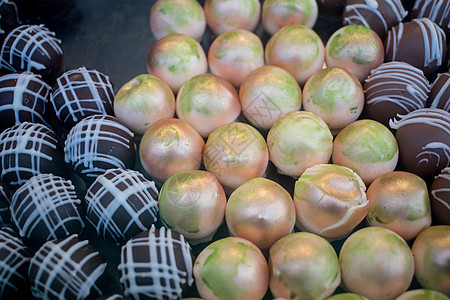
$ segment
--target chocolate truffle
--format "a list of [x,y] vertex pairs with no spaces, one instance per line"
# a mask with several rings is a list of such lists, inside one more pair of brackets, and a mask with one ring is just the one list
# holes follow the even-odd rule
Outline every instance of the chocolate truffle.
[[297,232],[289,235],[281,239],[272,246],[270,250],[269,262],[270,268],[270,290],[274,297],[296,300],[305,299],[305,300],[326,299],[331,296],[341,281],[338,258],[334,249],[326,240],[314,234],[303,232]]
[[400,161],[405,171],[411,172],[421,177],[426,180],[432,178],[440,173],[442,169],[450,165],[449,147],[450,143],[450,113],[440,109],[434,108],[425,108],[410,113],[390,121],[390,127],[396,130],[395,136],[398,142],[400,154]]
[[192,273],[193,263],[193,259],[189,245],[185,240],[183,235],[165,228],[156,229],[152,224],[151,229],[143,232],[128,241],[121,249],[121,261],[118,267],[121,274],[120,281],[123,285],[125,290],[123,295],[136,299],[177,299],[182,298],[183,293],[187,288],[193,284],[193,277]]
[[435,291],[427,289],[418,289],[416,290],[411,290],[406,292],[395,299],[396,300],[448,300],[449,298],[445,295],[437,291]]
[[31,290],[34,297],[41,299],[84,299],[89,296],[94,297],[102,295],[99,282],[106,268],[106,264],[103,258],[88,241],[79,239],[76,235],[72,235],[66,238],[50,241],[46,243],[35,253],[30,262],[29,272],[29,276],[31,283]]
[[75,0],[23,0],[27,13],[35,17],[53,18],[60,15],[69,10],[71,6],[75,3]]
[[359,0],[347,0],[343,15],[343,21],[344,25],[361,25],[369,28],[376,32],[383,41],[390,28],[396,25],[406,17],[408,13],[404,8],[400,0],[375,0],[371,1]]
[[195,262],[194,269],[195,282],[200,296],[204,299],[233,299],[237,300],[254,299],[262,299],[264,296],[268,287],[269,273],[267,262],[260,250],[252,243],[244,239],[236,237],[229,237],[215,241],[210,244],[200,253]]
[[111,169],[106,171],[103,175],[98,176],[94,182],[87,191],[85,199],[87,205],[86,212],[86,218],[94,227],[97,233],[101,238],[114,241],[117,243],[122,243],[133,237],[137,234],[150,228],[152,224],[156,222],[158,214],[158,204],[157,200],[158,192],[154,182],[145,179],[143,175],[136,171],[119,169]]
[[384,42],[385,48],[385,61],[404,61],[422,70],[426,76],[430,76],[437,72],[441,67],[445,65],[445,59],[447,52],[446,38],[443,30],[433,22],[426,18],[420,18],[405,23],[401,23],[390,29],[387,37]]
[[450,71],[445,73],[440,73],[432,85],[427,104],[427,107],[438,108],[450,112]]
[[382,64],[371,72],[364,82],[365,102],[364,111],[368,117],[381,123],[386,126],[389,126],[389,121],[398,115],[403,115],[418,109],[424,108],[430,91],[430,86],[428,81],[421,70],[404,62],[390,62]]
[[411,13],[413,18],[427,18],[434,22],[441,27],[444,31],[447,37],[447,39],[450,38],[450,0],[438,0],[440,1],[432,0],[416,0],[413,7]]
[[414,259],[411,251],[408,245],[399,235],[388,229],[381,227],[368,227],[357,231],[347,238],[341,249],[339,259],[341,271],[343,288],[350,292],[359,294],[370,299],[376,299],[385,300],[394,299],[405,292],[409,287],[414,275]]
[[56,175],[63,175],[65,171],[62,150],[56,137],[53,131],[44,125],[25,122],[9,128],[0,133],[0,161],[1,179],[10,189],[16,189],[33,176],[44,173],[52,173]]
[[63,73],[64,64],[63,61],[63,51],[61,47],[61,41],[55,38],[55,33],[50,31],[42,25],[22,25],[11,31],[5,39],[0,54],[1,59],[0,66],[1,68],[11,72],[29,71],[41,75],[44,81],[52,84],[57,77]]
[[82,67],[81,68],[70,70],[66,72],[58,78],[51,94],[51,102],[57,117],[62,124],[69,128],[71,128],[85,117],[98,114],[104,114],[113,115],[113,106],[114,92],[113,87],[107,76],[100,72]]
[[2,227],[7,224],[11,224],[12,223],[10,211],[10,204],[11,202],[9,198],[6,194],[3,187],[0,184],[0,227]]
[[66,163],[69,164],[70,168],[85,179],[93,180],[99,175],[103,174],[107,169],[120,168],[125,169],[133,166],[135,159],[135,146],[133,138],[133,133],[127,128],[118,122],[116,118],[108,115],[94,115],[84,119],[71,129],[67,137],[64,150]]
[[450,167],[445,167],[442,171],[435,179],[432,184],[430,188],[430,193],[431,207],[433,216],[433,220],[436,224],[445,225],[450,225]]

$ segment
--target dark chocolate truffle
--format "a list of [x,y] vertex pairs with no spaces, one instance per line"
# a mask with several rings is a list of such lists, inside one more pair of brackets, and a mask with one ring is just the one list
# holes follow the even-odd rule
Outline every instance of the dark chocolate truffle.
[[24,1],[25,9],[29,15],[36,17],[40,17],[49,18],[55,17],[62,14],[69,9],[73,4],[76,0],[21,0]]
[[424,108],[399,117],[390,121],[390,127],[397,130],[395,135],[399,146],[400,157],[400,161],[405,171],[411,172],[422,177],[425,181],[439,174],[444,167],[449,167],[450,161],[450,113],[440,109],[432,108]]
[[164,227],[157,229],[152,225],[151,229],[143,232],[131,239],[122,247],[121,254],[121,262],[118,267],[121,274],[120,282],[124,285],[125,291],[124,295],[136,299],[177,299],[182,298],[183,293],[193,282],[192,267],[193,269],[193,258],[189,244],[185,241],[184,236],[176,232]]
[[135,146],[133,138],[134,134],[127,128],[118,122],[116,118],[108,115],[94,115],[84,119],[72,128],[67,137],[64,150],[65,156],[65,160],[70,166],[72,170],[81,175],[83,179],[95,180],[96,177],[104,173],[107,169],[120,168],[124,169],[130,168],[134,165],[135,155]]
[[112,240],[118,243],[124,242],[133,237],[140,232],[147,230],[157,221],[158,209],[158,192],[153,181],[146,180],[143,175],[136,171],[119,169],[110,169],[104,174],[97,177],[97,178],[88,190],[85,198],[87,205],[87,219],[95,228],[99,236],[107,240]]
[[31,283],[31,291],[34,297],[41,299],[84,299],[90,296],[94,297],[103,295],[99,285],[99,280],[105,271],[106,265],[102,256],[86,241],[79,240],[76,235],[72,235],[67,238],[49,241],[42,246],[35,254],[30,261],[29,276]]
[[55,38],[55,33],[49,30],[42,25],[22,25],[11,31],[6,38],[1,49],[0,56],[1,60],[0,64],[1,68],[12,72],[27,71],[42,75],[44,81],[51,83],[63,72],[64,65],[63,60],[63,51],[61,47],[61,41]]
[[428,107],[435,108],[439,108],[450,112],[450,72],[442,73],[438,75],[438,76],[432,85],[428,100]]
[[8,74],[0,77],[0,128],[7,128],[23,122],[40,123],[50,127],[48,120],[50,120],[50,111],[48,106],[51,87],[34,74],[29,72],[24,72],[19,74],[15,73]]
[[442,28],[446,34],[447,38],[450,38],[450,0],[416,0],[412,9],[412,18],[427,18],[434,22]]
[[51,101],[57,117],[66,127],[71,128],[85,117],[98,114],[109,115],[113,115],[113,107],[114,91],[111,83],[109,77],[100,72],[82,67],[77,69],[67,71],[58,78],[51,95]]
[[365,105],[364,109],[367,116],[387,126],[389,125],[389,120],[396,117],[397,114],[404,115],[412,111],[426,107],[425,106],[430,89],[428,81],[421,70],[404,62],[389,62],[381,65],[372,71],[368,78],[365,81],[364,87],[365,97]]
[[0,227],[2,227],[6,224],[11,224],[10,204],[10,200],[8,196],[6,194],[2,186],[0,186]]
[[430,195],[431,207],[433,215],[433,220],[436,224],[443,225],[450,225],[450,168],[448,167],[443,169],[441,173],[436,177],[431,186],[430,191]]
[[447,52],[446,38],[443,30],[433,22],[426,18],[414,19],[410,22],[400,23],[390,30],[384,43],[385,47],[385,61],[404,61],[424,71],[425,76],[429,76],[435,73],[445,65],[445,59]]
[[373,0],[369,1],[363,0],[347,0],[343,15],[343,21],[344,25],[361,25],[370,28],[378,34],[382,40],[384,39],[389,29],[396,25],[404,19],[408,13],[404,8],[400,0]]
[[52,173],[58,175],[64,175],[64,167],[63,152],[53,131],[44,125],[25,122],[9,128],[0,133],[0,179],[11,189],[16,189],[33,176],[44,173]]

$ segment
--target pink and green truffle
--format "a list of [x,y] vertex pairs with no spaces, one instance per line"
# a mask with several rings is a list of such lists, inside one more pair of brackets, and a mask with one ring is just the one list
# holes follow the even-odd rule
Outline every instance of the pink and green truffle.
[[406,292],[400,296],[395,299],[396,300],[449,300],[449,297],[440,292],[428,289],[419,289],[415,290],[411,290]]

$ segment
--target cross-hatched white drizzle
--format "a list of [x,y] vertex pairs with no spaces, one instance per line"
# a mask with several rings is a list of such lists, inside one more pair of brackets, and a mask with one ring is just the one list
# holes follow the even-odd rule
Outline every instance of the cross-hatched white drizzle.
[[[140,299],[140,297],[150,297],[156,299],[177,299],[182,298],[182,284],[192,285],[193,281],[192,270],[192,261],[190,253],[190,246],[185,240],[183,235],[180,235],[180,240],[172,238],[172,231],[162,226],[159,230],[159,236],[155,235],[155,228],[153,224],[147,235],[129,240],[122,248],[121,253],[121,262],[118,267],[121,272],[120,282],[125,286],[125,296],[132,295],[134,299]],[[137,262],[133,256],[133,248],[138,247],[143,251],[148,250],[149,262]],[[183,256],[184,263],[187,271],[179,270],[176,264],[176,253],[174,249],[174,244],[178,244]],[[149,278],[153,278],[153,285],[143,285],[136,282],[141,278]]]
[[[6,38],[0,53],[1,60],[0,63],[1,67],[9,70],[15,72],[22,70],[30,71],[34,70],[42,70],[46,68],[46,66],[32,59],[35,52],[37,52],[44,56],[51,58],[51,55],[48,50],[48,47],[60,55],[64,54],[61,47],[61,41],[55,38],[55,33],[50,31],[42,25],[22,25],[10,32]],[[13,65],[14,57],[20,58],[20,68],[16,69]],[[26,44],[18,49],[19,41]],[[6,47],[11,39],[14,41],[10,47]]]
[[[107,171],[104,175],[100,175],[88,190],[85,199],[87,203],[87,213],[88,219],[96,229],[97,233],[101,236],[105,236],[107,232],[118,242],[126,238],[126,234],[132,226],[136,226],[143,231],[148,229],[139,218],[146,213],[150,213],[153,219],[152,223],[156,222],[158,210],[158,203],[149,191],[152,190],[156,196],[158,193],[154,182],[146,179],[139,172],[132,170],[112,169]],[[125,228],[121,228],[121,226],[114,221],[114,216],[119,208],[126,210],[126,215],[122,215],[122,219],[128,218],[129,220]],[[93,214],[98,218],[99,222],[93,222],[88,215]],[[110,197],[111,201],[107,202],[105,196]],[[93,187],[98,188],[94,194]],[[130,202],[130,197],[133,197],[133,202]],[[136,206],[136,201],[141,202]]]
[[0,186],[0,226],[3,226],[3,224],[12,222],[10,220],[6,220],[4,219],[5,215],[8,219],[9,218],[10,212],[10,201],[4,190],[2,186]]
[[[124,169],[127,167],[122,160],[107,153],[100,153],[99,148],[103,142],[110,142],[130,150],[130,140],[132,140],[134,135],[129,129],[115,120],[115,118],[107,115],[94,115],[84,119],[71,129],[67,137],[64,150],[66,163],[72,163],[75,170],[83,166],[81,173],[89,177],[97,177],[99,173],[103,173],[107,170],[96,166],[96,163],[101,162],[109,164],[113,168],[119,168]],[[106,127],[111,127],[117,129],[119,133],[114,132]]]
[[[32,295],[40,299],[64,299],[64,293],[69,293],[79,299],[85,299],[93,288],[98,294],[102,294],[101,290],[96,284],[97,279],[104,273],[106,267],[106,263],[98,264],[93,263],[100,255],[89,245],[88,241],[84,241],[78,240],[77,235],[72,235],[62,240],[55,240],[45,243],[34,256],[31,260],[30,265],[30,271],[33,267],[38,269],[36,275],[31,278],[32,283],[31,286]],[[73,258],[78,251],[82,251],[84,257],[79,261],[75,261]],[[63,286],[62,290],[53,290],[54,281]],[[85,270],[91,271],[86,274]],[[65,249],[72,244],[69,249]]]
[[[431,88],[433,89],[435,84],[438,80],[444,80],[445,77],[445,82],[443,86],[440,89],[433,100],[430,105],[431,108],[436,108],[439,103],[445,99],[445,103],[444,107],[442,107],[443,110],[450,111],[450,100],[447,95],[450,93],[446,91],[450,89],[450,73],[448,72],[446,73],[441,73],[439,74]],[[446,98],[442,98],[446,96],[448,97]]]
[[[447,28],[450,28],[450,22],[444,24],[445,19],[449,17],[450,11],[450,1],[446,0],[424,0],[422,1],[416,0],[414,5],[413,10],[418,12],[417,18],[421,18],[425,17],[425,14],[428,10],[429,14],[426,17],[438,24],[442,26],[447,26]],[[440,11],[443,14],[438,19]]]
[[[29,177],[23,179],[20,173],[25,172],[33,176],[41,174],[41,160],[52,161],[52,156],[42,151],[43,147],[49,147],[56,150],[58,142],[56,138],[48,133],[52,131],[44,125],[25,122],[5,130],[0,135],[0,144],[1,174],[0,178],[3,180],[4,176],[9,173],[15,173],[16,180],[11,181],[11,185],[20,185],[26,182]],[[30,157],[30,164],[25,164],[18,159],[22,154]]]

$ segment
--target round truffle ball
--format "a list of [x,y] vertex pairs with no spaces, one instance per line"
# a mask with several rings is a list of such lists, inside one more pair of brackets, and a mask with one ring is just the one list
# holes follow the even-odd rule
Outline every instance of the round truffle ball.
[[242,111],[251,124],[260,129],[265,130],[269,130],[277,119],[288,112],[301,110],[301,99],[302,95],[301,90],[294,77],[288,72],[281,68],[274,66],[264,66],[253,71],[243,82],[240,87],[239,93],[239,97],[242,107]]
[[217,230],[223,222],[225,213],[226,199],[225,192],[214,174],[205,171],[195,170],[179,171],[167,179],[162,187],[158,202],[160,211],[161,220],[165,226],[184,235],[187,240],[192,244],[196,244],[210,241]]
[[85,199],[87,205],[86,212],[86,218],[93,226],[100,237],[107,240],[111,240],[117,243],[122,243],[133,237],[137,234],[150,228],[152,224],[157,221],[158,213],[158,201],[157,203],[158,192],[154,183],[144,178],[144,176],[137,171],[120,169],[111,169],[106,171],[103,175],[98,176],[94,182],[87,191]]
[[114,90],[112,84],[107,76],[100,72],[83,67],[67,71],[58,78],[51,94],[51,100],[56,116],[61,123],[68,128],[71,128],[86,117],[98,114],[107,115],[113,115],[113,110]]
[[151,7],[150,18],[150,27],[153,34],[157,40],[158,40],[170,34],[175,33],[184,34],[191,37],[197,41],[201,40],[206,27],[206,21],[202,6],[195,0],[159,0]]
[[175,98],[171,89],[166,83],[158,78],[148,74],[143,74],[134,78],[121,87],[114,99],[114,113],[118,120],[137,135],[143,135],[148,127],[157,121],[161,119],[174,117],[175,113]]
[[209,137],[204,148],[203,159],[206,170],[215,174],[227,193],[231,192],[238,187],[249,180],[254,178],[263,176],[268,165],[269,155],[267,145],[262,135],[253,127],[247,124],[238,122],[228,124],[224,125],[215,130]]
[[139,154],[141,162],[146,172],[153,178],[161,182],[163,182],[175,173],[185,170],[195,170],[200,168],[202,161],[202,155],[203,147],[205,143],[201,136],[188,124],[181,120],[173,118],[167,118],[158,121],[151,125],[146,131],[142,138],[139,149]]
[[437,291],[426,289],[418,289],[416,290],[411,290],[406,292],[395,299],[396,300],[444,300],[448,300],[449,298],[445,295]]
[[55,33],[49,30],[42,25],[21,25],[10,32],[6,38],[1,48],[0,57],[1,57],[0,68],[12,72],[28,71],[41,75],[44,81],[53,84],[54,80],[63,73],[64,66],[63,59],[63,51],[61,47],[61,41],[55,38]]
[[25,7],[25,11],[29,14],[34,17],[52,18],[61,15],[65,12],[70,9],[75,2],[75,0],[23,0]]
[[382,64],[371,72],[371,73],[366,79],[364,84],[365,100],[364,112],[368,117],[381,123],[386,126],[389,126],[389,121],[399,115],[404,115],[412,111],[425,107],[430,90],[430,86],[428,81],[421,70],[404,62],[389,62]]
[[0,185],[0,227],[4,227],[3,226],[8,224],[12,224],[12,221],[10,211],[10,206],[11,202],[8,196],[5,192],[4,188]]
[[316,0],[296,0],[292,1],[288,0],[265,0],[263,4],[262,13],[262,24],[264,29],[269,35],[273,35],[284,26],[291,25],[304,25],[311,28],[315,25],[318,15],[318,6]]
[[185,241],[184,236],[176,232],[164,227],[157,229],[152,225],[151,229],[143,232],[128,241],[121,249],[121,259],[118,268],[120,272],[120,281],[124,287],[124,295],[133,299],[177,299],[181,298],[184,291],[193,284],[193,277],[192,273],[193,265],[193,258],[189,244]]
[[289,25],[282,28],[270,38],[266,45],[265,52],[266,64],[281,67],[290,73],[300,85],[303,85],[312,75],[323,67],[325,56],[325,49],[322,41],[316,32],[306,26],[296,25]]
[[72,170],[86,180],[92,182],[98,176],[104,173],[108,169],[120,168],[124,169],[133,167],[135,159],[135,146],[133,138],[133,133],[127,128],[118,122],[116,118],[108,115],[93,115],[84,119],[72,128],[67,137],[64,150],[66,162]]
[[203,138],[207,138],[215,129],[225,124],[233,122],[238,118],[241,112],[241,106],[237,92],[233,85],[226,80],[213,74],[208,73],[195,76],[184,83],[177,96],[176,107],[177,117],[192,126]]
[[314,234],[303,232],[299,232],[288,235],[281,239],[272,246],[270,250],[269,262],[270,270],[270,290],[275,297],[296,300],[303,299],[307,300],[322,299],[326,299],[331,296],[341,281],[338,258],[332,246],[324,239]]
[[450,274],[449,259],[450,255],[449,251],[450,247],[450,226],[444,225],[439,226],[432,226],[426,229],[419,234],[412,245],[412,252],[414,256],[415,266],[415,276],[419,283],[425,288],[435,290],[450,296]]
[[405,240],[410,240],[414,238],[423,230],[431,225],[431,216],[430,203],[427,186],[423,179],[416,175],[408,172],[396,171],[379,176],[369,187],[367,193],[367,197],[369,201],[369,210],[367,216],[367,221],[370,226],[379,226],[387,228],[397,233]]
[[430,93],[428,98],[427,107],[438,108],[450,112],[450,71],[445,73],[440,73],[432,84]]
[[328,163],[331,157],[333,144],[333,137],[326,123],[319,117],[312,113],[303,111],[291,112],[278,119],[268,133],[267,140],[268,147],[271,160],[277,168],[279,172],[297,178],[308,168],[318,164],[323,164]]
[[63,153],[56,136],[54,132],[44,125],[25,122],[9,128],[0,133],[0,178],[10,189],[15,190],[33,176],[45,173],[52,173],[56,175],[61,175],[65,174]]
[[346,3],[347,0],[316,0],[318,5],[319,11],[319,16],[320,16],[327,19],[341,19]]
[[340,293],[342,294],[338,294],[334,295],[327,299],[328,300],[369,300],[369,299],[363,296],[357,294],[351,293]]
[[220,35],[212,42],[208,54],[208,60],[211,72],[216,75],[222,77],[231,83],[236,87],[239,87],[245,78],[254,70],[264,65],[264,50],[262,42],[257,35],[249,31],[241,29],[230,31]]
[[371,70],[379,66],[384,60],[384,48],[383,43],[379,36],[371,29],[361,25],[349,25],[341,28],[334,32],[327,42],[325,56],[326,63],[328,67],[341,67],[346,69],[353,74],[362,82],[369,75]]
[[362,179],[366,185],[370,185],[378,176],[391,172],[396,168],[399,156],[399,148],[396,139],[389,129],[380,123],[373,120],[364,119],[354,122],[343,129],[334,140],[332,157],[333,163],[353,169]]
[[388,229],[380,227],[368,227],[357,231],[347,238],[342,247],[339,258],[342,278],[342,283],[345,289],[353,293],[357,293],[370,299],[393,299],[402,294],[408,289],[412,280],[414,273],[414,259],[411,251],[408,245],[399,235]]
[[29,275],[31,283],[31,289],[33,296],[39,299],[84,299],[89,296],[94,297],[103,295],[99,283],[106,268],[106,264],[104,259],[87,240],[82,240],[78,239],[77,235],[72,235],[67,238],[49,241],[46,243],[35,253],[30,262]]
[[364,92],[361,84],[355,76],[343,68],[337,67],[321,69],[313,74],[307,81],[303,90],[303,106],[304,110],[311,112],[322,118],[329,127],[333,134],[337,132],[349,124],[357,120],[363,110],[364,102]]
[[219,35],[232,30],[241,29],[252,31],[255,29],[258,24],[260,19],[261,5],[259,0],[206,0],[204,4],[204,11],[208,27],[212,30],[214,34]]
[[449,0],[442,0],[438,1],[428,0],[416,0],[412,9],[411,14],[413,18],[427,18],[434,22],[441,27],[444,31],[447,37],[447,39],[450,38],[450,2]]
[[450,144],[450,113],[440,109],[432,108],[425,108],[410,113],[390,121],[390,127],[396,130],[395,136],[398,142],[400,153],[400,161],[405,171],[411,172],[421,177],[426,180],[432,178],[437,175],[446,167],[450,166],[449,146]]
[[430,188],[430,194],[431,206],[433,217],[433,221],[438,224],[443,225],[450,225],[450,168],[446,166],[442,171],[435,179],[432,184]]
[[268,287],[269,273],[267,262],[260,250],[252,243],[244,239],[236,237],[229,237],[215,241],[207,246],[198,256],[195,262],[193,271],[197,288],[201,297],[205,299],[234,299],[238,300],[251,299],[262,299],[264,296]]
[[159,78],[168,84],[172,91],[176,94],[184,82],[197,75],[202,74],[207,72],[208,64],[205,53],[201,45],[192,38],[186,35],[180,34],[170,34],[154,43],[149,52],[147,62],[147,69],[149,73]]
[[234,236],[243,238],[253,243],[262,250],[268,250],[276,241],[292,232],[295,222],[295,208],[294,203],[290,195],[282,186],[275,182],[264,178],[254,178],[245,183],[235,190],[229,197],[226,208],[226,220],[229,231]]

